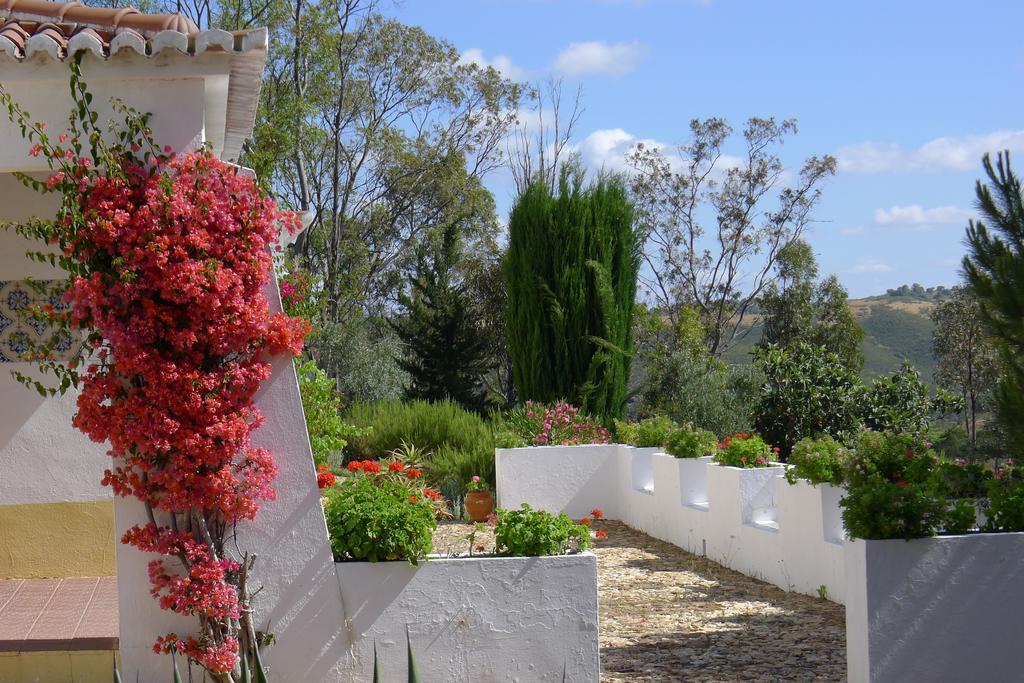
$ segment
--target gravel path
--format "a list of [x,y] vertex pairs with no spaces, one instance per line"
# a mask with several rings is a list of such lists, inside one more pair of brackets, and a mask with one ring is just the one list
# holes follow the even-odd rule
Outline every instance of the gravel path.
[[[682,681],[697,683],[712,682],[845,681],[845,636],[843,607],[830,602],[785,591],[733,571],[634,530],[618,522],[596,522],[594,528],[604,529],[610,538],[595,544],[599,573],[602,683]],[[435,536],[435,552],[464,555],[468,548],[467,536],[473,526],[453,522],[440,525]],[[487,531],[473,540],[487,552],[493,551],[493,536]]]

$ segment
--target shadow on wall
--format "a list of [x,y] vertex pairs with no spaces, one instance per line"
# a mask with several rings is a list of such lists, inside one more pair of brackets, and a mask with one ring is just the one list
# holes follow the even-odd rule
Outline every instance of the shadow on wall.
[[[30,419],[46,400],[42,396],[17,382],[14,378],[9,376],[0,378],[0,451],[6,448],[12,439]],[[13,366],[9,364],[0,363],[0,373],[7,373]]]

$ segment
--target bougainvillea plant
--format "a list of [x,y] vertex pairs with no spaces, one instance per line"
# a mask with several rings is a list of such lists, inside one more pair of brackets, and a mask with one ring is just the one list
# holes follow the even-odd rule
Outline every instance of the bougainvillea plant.
[[272,483],[278,472],[270,451],[250,446],[250,434],[264,421],[253,400],[260,384],[271,375],[270,356],[299,353],[309,324],[271,310],[263,289],[271,276],[271,250],[283,228],[294,231],[299,221],[262,194],[254,182],[205,150],[178,155],[155,144],[145,116],[115,102],[122,120],[101,131],[76,58],[72,63],[71,89],[74,105],[66,132],[54,138],[0,87],[0,100],[32,146],[29,154],[45,158],[52,172],[45,181],[19,176],[29,188],[61,198],[55,219],[34,219],[17,227],[19,233],[52,246],[29,257],[61,267],[69,274],[64,300],[71,305],[70,315],[55,311],[50,321],[58,328],[84,331],[86,343],[76,360],[58,360],[46,344],[32,353],[44,370],[55,372],[58,382],[49,393],[80,387],[73,425],[97,442],[109,441],[113,462],[103,478],[116,495],[142,500],[149,520],[126,531],[121,541],[158,556],[149,563],[150,590],[162,608],[197,618],[194,634],[161,634],[153,648],[158,652],[180,652],[207,670],[214,680],[229,683],[242,680],[240,650],[257,656],[260,639],[254,627],[247,578],[254,559],[226,542],[237,522],[254,519],[262,502],[275,499]]

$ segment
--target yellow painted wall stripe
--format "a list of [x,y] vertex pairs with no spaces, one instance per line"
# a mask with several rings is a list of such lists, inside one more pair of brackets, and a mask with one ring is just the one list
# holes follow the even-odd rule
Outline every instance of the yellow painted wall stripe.
[[116,575],[113,502],[109,500],[96,501],[0,505],[0,579],[23,578],[51,578]]
[[[62,651],[58,652],[0,653],[0,680],[4,683],[107,683],[112,682],[113,655],[111,651]],[[127,676],[121,677],[127,681]]]

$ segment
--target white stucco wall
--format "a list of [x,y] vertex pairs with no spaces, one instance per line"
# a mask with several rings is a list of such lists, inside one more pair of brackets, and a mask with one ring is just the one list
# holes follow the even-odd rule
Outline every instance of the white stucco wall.
[[563,511],[575,519],[586,517],[596,506],[614,519],[620,518],[618,489],[621,480],[618,455],[621,447],[614,444],[598,445],[533,447],[496,450],[497,506],[505,508],[517,508],[524,502],[535,508],[556,511]]
[[841,520],[837,503],[842,491],[830,486],[814,487],[803,481],[793,488],[783,479],[783,467],[746,469],[718,466],[709,457],[681,460],[665,454],[620,445],[498,450],[497,488],[501,507],[517,507],[522,501],[552,512],[563,511],[576,518],[586,516],[593,507],[601,507],[606,516],[731,568],[790,590],[817,596],[823,585],[830,600],[843,603],[845,590]]
[[845,546],[847,593],[847,656],[850,683],[889,683],[919,681],[958,683],[966,681],[1018,681],[1024,668],[1024,657],[1020,645],[1020,621],[1024,606],[1024,533],[978,534],[910,540],[848,541]]
[[383,681],[406,680],[406,626],[423,681],[561,682],[565,667],[566,680],[576,683],[596,683],[599,679],[597,565],[592,553],[578,555],[553,557],[432,559],[415,568],[405,562],[365,563],[338,563],[337,573],[353,640],[344,678],[335,679],[360,683],[372,680],[374,642],[377,648]]

